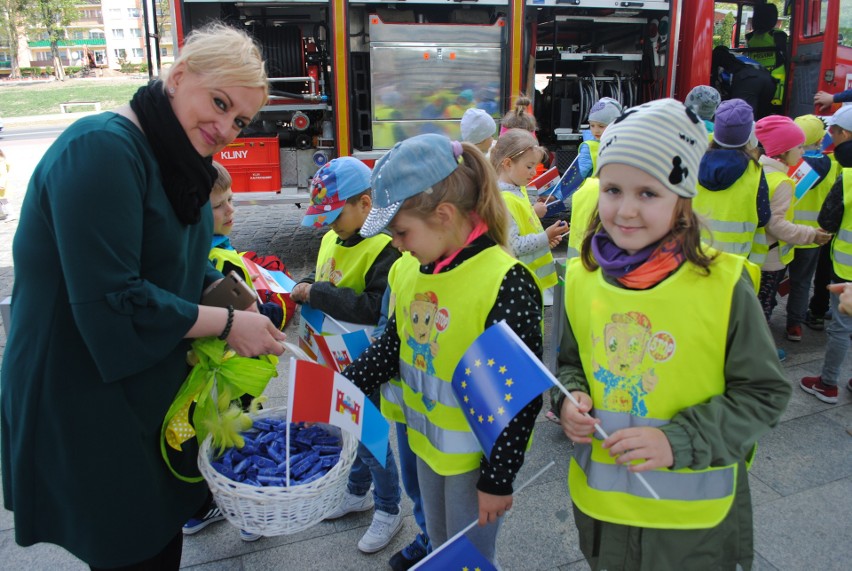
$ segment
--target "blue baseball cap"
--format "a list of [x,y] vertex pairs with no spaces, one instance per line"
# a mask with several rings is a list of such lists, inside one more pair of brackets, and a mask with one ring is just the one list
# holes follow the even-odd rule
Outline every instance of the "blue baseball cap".
[[[433,185],[448,177],[459,165],[457,157],[461,151],[454,151],[453,141],[443,135],[435,134],[423,134],[405,140],[396,144],[375,163],[371,180],[372,192],[372,208],[360,231],[362,237],[370,237],[379,234],[390,222],[397,213],[405,200],[430,189]],[[455,143],[459,150],[460,143]]]
[[302,221],[303,226],[320,227],[330,225],[340,215],[347,199],[357,195],[370,188],[370,182],[371,170],[360,160],[347,156],[334,159],[323,166],[316,172],[310,183],[311,202]]

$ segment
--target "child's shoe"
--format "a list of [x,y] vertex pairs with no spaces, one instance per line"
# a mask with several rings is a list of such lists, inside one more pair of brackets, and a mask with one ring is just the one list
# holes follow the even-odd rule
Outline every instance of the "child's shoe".
[[376,510],[371,524],[367,531],[358,543],[358,549],[365,553],[373,553],[379,551],[387,546],[395,535],[402,529],[403,517],[401,513],[395,514],[390,514],[380,510]]
[[192,518],[185,523],[182,528],[183,535],[191,535],[200,531],[211,524],[225,519],[220,509],[214,504],[202,518]]
[[254,533],[241,529],[240,529],[239,535],[241,540],[245,542],[253,542],[259,540],[263,535]]
[[824,384],[819,376],[815,377],[803,377],[800,382],[800,387],[806,392],[813,395],[818,399],[829,404],[836,404],[838,401],[838,387]]
[[784,362],[786,359],[787,355],[785,350],[778,348],[777,351],[778,358],[780,362]]
[[422,560],[428,553],[426,536],[420,532],[411,543],[398,552],[393,555],[389,561],[389,564],[393,571],[406,571]]
[[825,326],[825,320],[823,316],[817,316],[813,314],[808,310],[804,321],[805,325],[811,329],[815,330],[820,331],[824,330]]
[[369,492],[363,496],[356,496],[346,491],[343,502],[340,507],[325,518],[327,520],[337,519],[350,513],[366,511],[372,509],[374,505],[372,494]]
[[793,341],[802,341],[802,329],[801,325],[795,324],[797,325],[788,325],[786,328],[786,336],[788,340]]

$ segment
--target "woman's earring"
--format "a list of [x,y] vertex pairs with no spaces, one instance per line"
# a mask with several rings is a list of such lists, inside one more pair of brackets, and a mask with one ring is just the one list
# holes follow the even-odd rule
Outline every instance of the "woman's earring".
[[175,89],[174,87],[170,87],[169,86],[168,91],[170,95],[174,95],[175,93]]

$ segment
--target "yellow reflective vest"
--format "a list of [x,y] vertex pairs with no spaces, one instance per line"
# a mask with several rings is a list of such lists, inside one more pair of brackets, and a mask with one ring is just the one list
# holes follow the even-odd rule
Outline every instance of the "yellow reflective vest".
[[[509,191],[502,191],[504,200],[511,215],[518,227],[521,236],[541,233],[545,231],[528,198],[526,188],[522,186],[520,190],[523,196],[518,196]],[[557,284],[557,276],[553,257],[548,245],[546,251],[537,251],[531,254],[517,256],[518,259],[526,265],[539,280],[544,290]]]
[[[825,177],[817,184],[808,191],[800,200],[796,201],[794,196],[794,207],[793,223],[809,226],[815,228],[819,228],[817,218],[821,208],[828,194],[835,182],[841,170],[840,166],[832,156],[829,156],[831,163],[831,168]],[[818,244],[813,243],[805,245],[796,245],[795,248],[800,249],[818,248]]]
[[721,191],[712,191],[698,184],[697,189],[698,193],[693,199],[693,209],[700,215],[704,217],[712,235],[701,236],[706,243],[719,250],[744,257],[749,257],[758,227],[757,196],[763,169],[753,161],[749,161],[747,168],[741,177],[728,189]]
[[491,246],[451,270],[435,274],[424,274],[419,271],[419,262],[413,257],[402,257],[391,268],[389,280],[394,299],[397,331],[400,339],[400,364],[405,418],[410,449],[438,474],[446,476],[466,473],[479,467],[483,453],[453,392],[451,382],[454,369],[469,346],[484,329],[487,316],[494,307],[504,275],[519,262],[499,246]]
[[592,162],[592,167],[591,176],[596,176],[597,172],[597,163],[600,141],[595,139],[589,139],[591,140],[584,141],[580,144],[580,148],[585,145],[589,150],[590,155]]
[[597,209],[599,192],[599,179],[595,177],[588,177],[581,186],[572,196],[570,223],[567,248],[567,258],[579,257],[581,247],[590,223]]
[[772,30],[758,34],[753,33],[747,39],[747,44],[749,49],[761,48],[767,48],[766,51],[749,52],[749,57],[757,62],[763,67],[769,71],[771,76],[776,80],[776,90],[771,101],[772,105],[781,105],[785,86],[786,76],[786,68],[778,60],[776,41],[774,35],[777,33],[784,33],[779,30]]
[[[707,276],[688,262],[656,287],[646,290],[628,290],[607,283],[599,269],[589,273],[578,259],[570,260],[566,274],[565,307],[577,343],[593,402],[593,412],[608,434],[627,427],[661,427],[677,414],[726,391],[724,371],[728,322],[734,288],[744,269],[745,258],[719,252]],[[655,500],[626,466],[618,465],[596,436],[591,445],[576,445],[568,476],[571,498],[577,507],[592,518],[623,525],[668,529],[694,529],[714,527],[725,518],[736,494],[737,464],[701,469],[657,469],[642,474],[661,499]],[[696,304],[695,299],[715,299],[714,304]],[[672,307],[690,308],[690,312],[672,311]]]
[[852,281],[852,168],[843,168],[841,174],[843,182],[843,198],[844,210],[840,228],[832,241],[831,251],[834,273],[843,280]]
[[366,285],[365,276],[379,255],[391,240],[390,236],[381,234],[365,239],[353,246],[347,247],[338,243],[338,236],[333,230],[329,230],[323,237],[317,258],[315,280],[330,282],[337,287],[347,287],[359,294],[363,292]]

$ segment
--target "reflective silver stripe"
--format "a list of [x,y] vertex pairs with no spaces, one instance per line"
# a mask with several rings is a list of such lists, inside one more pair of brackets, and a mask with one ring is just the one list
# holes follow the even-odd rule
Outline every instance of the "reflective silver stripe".
[[766,258],[766,253],[758,253],[752,250],[749,254],[747,259],[751,262],[761,266],[765,262]]
[[425,436],[433,447],[446,454],[459,454],[482,453],[482,448],[472,432],[455,431],[441,428],[435,425],[423,414],[408,407],[402,407],[409,430],[413,430]]
[[835,248],[832,253],[835,261],[845,266],[852,266],[852,254],[842,252]]
[[[721,499],[730,496],[734,489],[734,468],[730,467],[725,469],[690,473],[654,470],[642,473],[647,482],[659,495],[662,500],[692,501]],[[574,458],[585,473],[588,484],[593,489],[608,492],[621,492],[640,497],[651,498],[650,493],[624,465],[598,463],[591,460],[591,446],[576,444],[574,451]],[[610,431],[615,431],[605,424]]]
[[842,229],[837,232],[837,238],[852,245],[852,231],[843,229]]
[[536,276],[540,279],[555,274],[555,269],[554,265],[550,263],[546,263],[546,264],[536,269],[535,272]]
[[795,245],[790,244],[788,243],[784,243],[780,250],[780,256],[783,257],[795,248]]
[[799,221],[817,221],[818,215],[819,213],[815,211],[795,211],[795,219]]
[[750,241],[745,243],[739,242],[718,241],[715,236],[711,244],[715,248],[725,252],[742,256],[747,255],[750,251],[752,245]]
[[426,398],[448,407],[459,408],[459,404],[452,389],[451,383],[434,376],[416,368],[410,364],[400,361],[400,368],[401,376],[404,382],[415,392],[421,394]]
[[596,409],[592,416],[601,420],[601,424],[611,434],[616,431],[624,428],[637,427],[658,427],[671,423],[667,420],[642,417],[638,417],[628,414]]
[[401,407],[403,403],[403,393],[401,387],[392,383],[388,382],[382,384],[380,388],[382,397],[387,401],[397,406]]
[[567,258],[573,258],[578,257],[580,256],[580,252],[576,249],[569,245],[567,248]]
[[768,243],[767,238],[765,233],[758,233],[756,232],[753,239],[753,242],[759,244],[768,245]]
[[753,233],[757,227],[755,223],[751,222],[721,221],[722,220],[709,220],[709,227],[714,231],[720,232],[749,233]]

